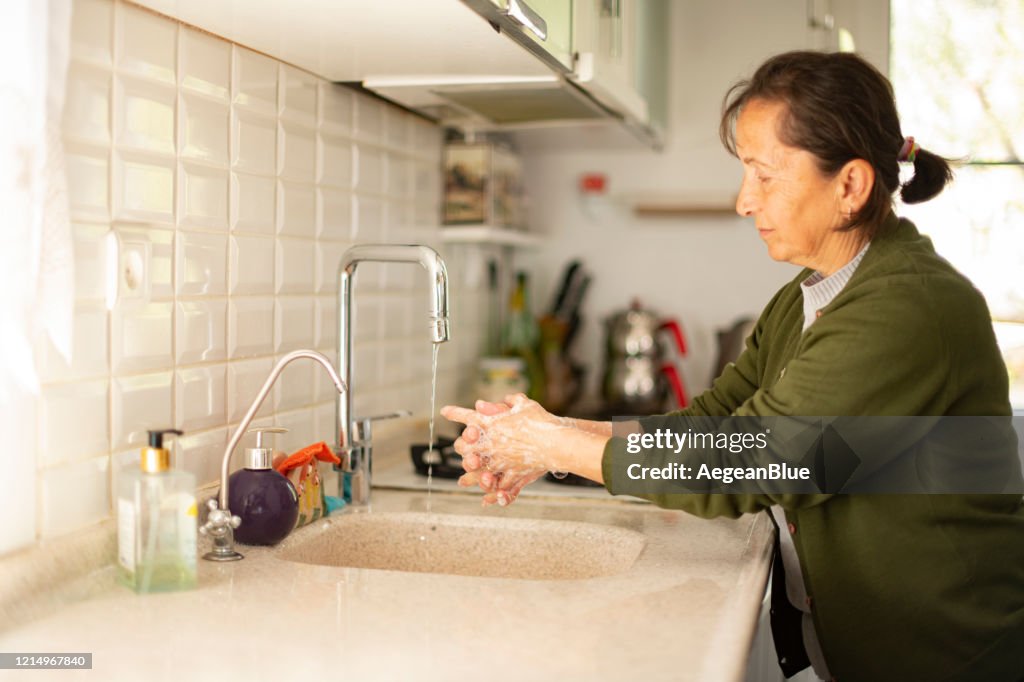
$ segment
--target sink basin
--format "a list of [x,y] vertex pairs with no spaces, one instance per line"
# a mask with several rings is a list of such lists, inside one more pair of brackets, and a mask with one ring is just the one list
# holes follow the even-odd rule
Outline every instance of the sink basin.
[[644,535],[635,531],[619,527],[574,521],[401,512],[342,515],[282,546],[276,553],[279,559],[315,565],[471,576],[539,580],[570,580],[612,575],[623,572],[631,567],[645,545]]

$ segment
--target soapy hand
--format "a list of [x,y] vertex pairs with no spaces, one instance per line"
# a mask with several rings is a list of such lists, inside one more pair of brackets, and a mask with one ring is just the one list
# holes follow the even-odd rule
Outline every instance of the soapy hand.
[[555,467],[553,460],[555,455],[550,446],[554,431],[573,428],[571,421],[551,415],[536,402],[521,394],[507,396],[505,404],[477,401],[475,410],[448,405],[440,411],[446,418],[468,425],[453,447],[463,456],[463,467],[468,472],[459,479],[460,486],[478,485],[485,491],[484,506],[496,503],[503,506],[513,502],[524,487]]

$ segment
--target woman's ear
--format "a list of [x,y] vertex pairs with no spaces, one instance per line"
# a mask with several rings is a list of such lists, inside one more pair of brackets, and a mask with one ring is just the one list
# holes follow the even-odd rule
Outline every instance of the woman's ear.
[[875,180],[875,172],[870,163],[863,159],[858,158],[847,162],[839,172],[837,179],[838,199],[844,214],[852,215],[860,211],[867,202],[872,192]]

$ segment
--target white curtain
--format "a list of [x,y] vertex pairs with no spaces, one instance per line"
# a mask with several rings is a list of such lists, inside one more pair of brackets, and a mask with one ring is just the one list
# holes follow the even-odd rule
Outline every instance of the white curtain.
[[0,432],[4,445],[0,450],[0,518],[6,519],[0,539],[0,553],[33,541],[35,532],[35,398],[39,390],[34,350],[46,336],[66,359],[70,359],[74,295],[73,258],[61,124],[70,41],[71,0],[4,0],[3,20],[0,24]]

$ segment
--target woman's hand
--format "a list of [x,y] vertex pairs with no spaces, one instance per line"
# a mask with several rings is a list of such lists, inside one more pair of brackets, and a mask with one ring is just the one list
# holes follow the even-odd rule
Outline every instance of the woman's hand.
[[512,502],[526,485],[540,477],[548,470],[556,469],[558,432],[573,429],[572,422],[550,414],[534,401],[521,394],[506,397],[505,404],[477,401],[475,411],[450,405],[442,409],[441,414],[450,420],[465,423],[467,427],[456,441],[454,447],[463,456],[463,467],[468,472],[459,479],[460,486],[478,485],[485,491],[484,506],[496,503],[503,506]]

